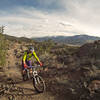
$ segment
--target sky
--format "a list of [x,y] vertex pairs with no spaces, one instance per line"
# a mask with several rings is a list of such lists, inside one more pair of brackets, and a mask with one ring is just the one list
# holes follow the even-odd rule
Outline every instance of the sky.
[[54,36],[70,36],[83,34],[95,36],[99,36],[100,38],[100,0],[0,0],[0,26],[5,26],[5,29],[4,34],[6,34],[19,37],[23,37],[23,36],[31,38],[32,37]]

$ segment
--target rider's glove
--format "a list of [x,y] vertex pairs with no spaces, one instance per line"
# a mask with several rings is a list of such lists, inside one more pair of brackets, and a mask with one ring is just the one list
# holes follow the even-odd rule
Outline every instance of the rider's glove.
[[40,66],[43,66],[42,62],[40,62]]
[[27,68],[28,67],[25,63],[24,66],[24,68]]

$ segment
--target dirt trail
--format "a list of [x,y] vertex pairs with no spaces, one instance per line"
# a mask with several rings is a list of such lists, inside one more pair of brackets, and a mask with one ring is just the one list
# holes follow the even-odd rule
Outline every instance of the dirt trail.
[[18,60],[17,59],[14,53],[15,48],[10,48],[12,49],[8,50],[8,56],[7,54],[8,58],[7,56],[8,59],[7,60],[8,64],[7,62],[8,66],[7,64],[8,68],[6,66],[5,73],[6,71],[5,75],[6,73],[8,77],[18,77],[19,76],[20,77],[21,76],[20,69],[19,67],[21,67],[16,65],[16,64]]
[[[15,50],[21,46],[19,45],[15,45],[17,46],[11,46],[13,47],[8,50],[7,59],[8,57],[7,61],[7,65],[4,70],[4,74],[6,75],[6,78],[3,79],[3,76],[2,79],[0,82],[0,84],[4,84],[2,83],[6,84],[7,81],[3,81],[5,82],[2,81],[6,79],[9,78],[10,78],[14,80],[15,82],[16,80],[16,87],[20,87],[24,89],[23,90],[25,93],[25,95],[21,96],[15,96],[16,99],[14,100],[54,100],[54,96],[53,96],[48,92],[42,93],[40,94],[36,93],[35,89],[34,89],[32,84],[32,80],[24,82],[22,79],[21,70],[21,64],[20,66],[15,64],[18,63],[19,59],[15,56]],[[10,95],[7,96],[7,95],[0,97],[0,100],[8,100],[8,98]],[[15,94],[17,95],[16,91]],[[13,93],[14,92],[10,93],[13,94]]]
[[[77,71],[75,71],[75,73],[69,69],[65,66],[64,68],[57,67],[53,67],[51,66],[46,72],[42,70],[40,74],[42,76],[46,83],[46,90],[45,92],[40,94],[38,93],[36,93],[35,89],[34,89],[32,84],[32,80],[26,81],[25,83],[22,79],[21,70],[21,58],[18,54],[17,56],[18,52],[20,52],[24,51],[21,49],[22,45],[16,44],[13,45],[12,44],[8,51],[7,58],[7,64],[5,68],[3,74],[6,76],[2,77],[0,75],[0,86],[1,84],[5,84],[7,83],[7,79],[10,78],[14,81],[15,85],[16,86],[11,88],[12,90],[16,88],[16,91],[9,91],[9,87],[5,88],[7,89],[8,88],[7,92],[9,92],[12,94],[8,95],[3,94],[3,96],[0,96],[0,100],[11,100],[7,98],[12,95],[16,98],[15,100],[80,100],[79,97],[81,95],[80,88],[77,92],[78,84],[74,82],[77,80],[70,82],[71,79],[76,79],[81,77],[81,74]],[[22,53],[18,53],[20,54]],[[11,99],[13,100],[15,99]]]

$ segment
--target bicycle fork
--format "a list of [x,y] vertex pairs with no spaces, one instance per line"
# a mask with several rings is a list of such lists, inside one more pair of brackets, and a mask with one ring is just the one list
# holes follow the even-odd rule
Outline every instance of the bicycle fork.
[[34,68],[33,71],[33,76],[35,83],[36,84],[37,84],[37,80],[36,76],[38,76],[38,74],[36,70]]

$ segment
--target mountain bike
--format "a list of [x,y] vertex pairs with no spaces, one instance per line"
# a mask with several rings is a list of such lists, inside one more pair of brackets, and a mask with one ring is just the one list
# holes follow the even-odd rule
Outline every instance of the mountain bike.
[[32,79],[33,83],[33,85],[35,89],[38,93],[40,93],[44,92],[46,87],[45,83],[43,79],[39,74],[38,76],[38,73],[36,69],[37,67],[38,69],[39,65],[37,66],[29,66],[29,67],[25,69],[25,74],[23,76],[23,80],[25,81],[31,79]]

